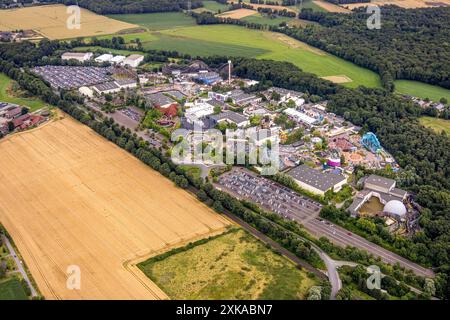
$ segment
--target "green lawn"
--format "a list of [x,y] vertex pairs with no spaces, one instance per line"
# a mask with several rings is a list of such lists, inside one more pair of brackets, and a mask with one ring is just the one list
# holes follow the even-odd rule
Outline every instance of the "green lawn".
[[[369,87],[381,87],[380,77],[376,73],[347,61],[304,44],[289,37],[289,41],[296,43],[295,47],[276,38],[281,35],[265,31],[253,30],[242,27],[229,25],[218,25],[198,26],[192,21],[186,22],[192,18],[179,13],[162,13],[156,14],[115,15],[114,18],[148,27],[153,31],[147,32],[122,35],[127,42],[139,38],[143,44],[145,49],[168,50],[173,50],[196,56],[224,55],[263,58],[290,62],[307,72],[313,73],[321,77],[326,76],[334,76],[345,75],[353,81],[342,85],[350,87],[356,87],[362,85]],[[450,90],[418,82],[400,80],[396,82],[397,92],[437,100],[445,96],[450,102]],[[273,20],[256,15],[245,18],[252,20]],[[303,7],[314,5],[311,1],[305,1]],[[276,18],[272,23],[278,23],[287,18]],[[181,15],[179,21],[174,22],[176,15]],[[153,22],[148,22],[148,17],[155,17]],[[114,35],[98,37],[99,38],[109,38]]]
[[134,14],[122,14],[108,15],[110,18],[130,23],[139,25],[152,31],[169,29],[186,26],[192,26],[196,25],[195,19],[183,13],[179,12],[170,12],[166,13],[156,13]]
[[221,55],[251,57],[271,59],[291,62],[305,71],[314,73],[321,76],[346,75],[354,81],[344,84],[352,88],[362,84],[369,87],[380,87],[380,80],[378,74],[326,53],[290,38],[289,42],[295,42],[295,47],[278,39],[279,34],[263,31],[247,29],[243,27],[228,25],[209,25],[207,26],[198,26],[177,28],[150,33],[143,33],[129,34],[124,37],[126,42],[139,37],[145,49],[173,50],[188,54],[204,56]]
[[13,80],[8,77],[4,74],[0,72],[0,102],[7,102],[16,104],[28,107],[32,113],[33,112],[47,105],[44,101],[36,98],[22,98],[13,96],[7,92],[11,87]]
[[396,80],[395,83],[396,91],[400,93],[419,97],[424,99],[427,98],[435,102],[439,102],[439,101],[443,96],[450,102],[450,90],[437,86],[435,86],[420,82],[407,80]]
[[139,264],[138,267],[172,299],[191,299],[195,300],[214,299],[220,300],[229,299],[272,299],[283,300],[304,299],[310,287],[317,284],[317,280],[308,277],[305,271],[297,269],[294,264],[282,256],[276,254],[269,249],[265,245],[242,229],[234,229],[211,239],[206,239],[149,259]]
[[[303,43],[290,38],[290,42],[296,43],[296,48],[276,38],[280,36],[280,34],[263,31],[247,29],[242,27],[229,25],[215,25],[211,26],[198,26],[164,31],[163,33],[168,36],[207,41],[214,43],[218,46],[223,45],[249,46],[255,49],[265,50],[266,52],[255,57],[291,62],[305,71],[314,73],[320,76],[346,75],[354,81],[346,84],[351,87],[355,87],[359,85],[363,85],[375,87],[380,86],[379,76],[375,73],[329,54],[310,47]],[[224,54],[222,49],[210,54]]]
[[18,279],[14,278],[3,281],[0,281],[0,300],[27,300],[28,298],[21,284]]
[[203,7],[193,10],[196,12],[200,12],[207,11],[215,13],[224,12],[228,10],[229,6],[224,4],[222,4],[212,0],[205,0],[207,1],[203,1]]
[[441,118],[427,117],[421,117],[419,120],[421,124],[434,130],[439,133],[443,131],[445,131],[449,136],[450,134],[450,120],[440,119]]

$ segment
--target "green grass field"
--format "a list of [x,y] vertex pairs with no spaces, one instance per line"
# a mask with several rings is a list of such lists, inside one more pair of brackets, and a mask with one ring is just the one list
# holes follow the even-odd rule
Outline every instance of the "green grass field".
[[47,105],[46,103],[39,99],[35,98],[24,98],[18,97],[11,95],[9,91],[14,81],[8,77],[4,74],[0,72],[0,102],[7,102],[16,104],[26,106],[33,112]]
[[229,6],[224,4],[222,4],[212,0],[206,0],[208,1],[203,1],[203,7],[193,10],[196,12],[200,12],[207,11],[215,13],[224,12],[228,10]]
[[145,49],[172,50],[197,56],[221,55],[251,57],[271,59],[291,62],[305,71],[314,73],[320,76],[346,75],[353,81],[345,84],[351,88],[362,84],[369,87],[380,87],[380,80],[378,74],[309,46],[301,42],[288,38],[294,45],[278,39],[279,34],[229,25],[209,25],[207,26],[200,26],[186,27],[142,33],[124,35],[126,42],[136,38],[140,39]]
[[450,134],[450,120],[440,119],[441,118],[427,117],[421,117],[419,120],[421,124],[434,130],[439,133],[443,131],[445,131],[449,136]]
[[109,15],[110,18],[130,23],[139,25],[149,30],[159,30],[175,28],[187,26],[192,26],[196,25],[195,20],[191,17],[187,15],[180,12],[170,12],[166,13],[156,13],[134,14],[123,14]]
[[302,8],[303,9],[313,9],[313,11],[323,12],[327,12],[327,10],[321,7],[316,4],[311,0],[303,0],[302,3],[295,6],[300,12]]
[[410,95],[417,96],[424,99],[427,98],[435,102],[439,102],[439,100],[443,97],[450,101],[450,90],[444,88],[423,83],[415,81],[405,80],[396,80],[395,83],[396,91],[400,93]]
[[201,240],[193,244],[150,259],[138,265],[141,270],[167,294],[173,299],[192,299],[196,300],[209,299],[303,299],[310,287],[317,284],[315,279],[309,278],[305,272],[298,269],[287,259],[274,253],[263,245],[260,241],[241,229],[235,229],[211,239]]
[[12,278],[4,281],[0,281],[0,300],[27,300],[28,298],[21,284],[18,279]]

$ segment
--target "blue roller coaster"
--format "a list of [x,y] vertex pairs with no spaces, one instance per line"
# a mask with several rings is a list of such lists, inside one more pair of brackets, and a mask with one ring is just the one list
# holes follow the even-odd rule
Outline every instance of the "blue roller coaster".
[[372,152],[374,153],[378,153],[382,151],[383,149],[378,139],[374,133],[371,132],[365,133],[361,139],[361,144],[366,148]]

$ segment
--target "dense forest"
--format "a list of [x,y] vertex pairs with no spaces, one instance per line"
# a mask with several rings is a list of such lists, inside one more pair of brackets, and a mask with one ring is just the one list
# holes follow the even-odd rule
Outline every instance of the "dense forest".
[[[188,8],[188,3],[191,2],[191,8],[194,9],[202,6],[201,0],[122,0],[40,0],[41,3],[60,3],[68,5],[74,5],[78,4],[80,7],[85,8],[100,14],[139,13],[163,12],[174,11],[178,11]],[[14,3],[14,0],[0,0],[0,4],[9,4]],[[27,1],[19,1],[17,2],[27,3]]]
[[414,9],[405,9],[394,6],[383,6],[381,10],[381,29],[369,29],[366,25],[369,14],[366,13],[365,8],[356,9],[354,14],[344,14],[317,12],[304,8],[300,14],[300,18],[316,22],[321,25],[309,25],[304,28],[296,28],[281,30],[289,35],[350,61],[379,73],[382,78],[384,87],[390,90],[394,88],[393,80],[398,79],[414,80],[450,88],[450,23],[450,8],[445,7]]

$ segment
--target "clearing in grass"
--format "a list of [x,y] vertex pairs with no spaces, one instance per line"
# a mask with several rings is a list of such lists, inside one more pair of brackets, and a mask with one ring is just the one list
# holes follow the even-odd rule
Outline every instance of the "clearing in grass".
[[439,118],[429,117],[420,117],[419,120],[421,124],[432,129],[438,133],[440,133],[443,131],[447,133],[447,135],[450,135],[450,120],[443,119]]
[[193,299],[197,300],[210,299],[285,299],[304,299],[310,287],[316,285],[317,281],[314,277],[310,278],[307,273],[297,268],[291,261],[267,248],[264,244],[242,229],[234,228],[221,235],[199,241],[152,258],[140,263],[138,267],[172,299]]
[[19,30],[22,29],[35,31],[50,39],[60,39],[99,35],[112,34],[127,29],[135,28],[135,25],[101,16],[85,9],[81,9],[80,18],[81,25],[79,29],[75,28],[71,29],[67,28],[67,21],[69,17],[66,6],[59,4],[54,5],[34,6],[30,7],[14,9],[1,10],[0,30],[5,31]]
[[339,84],[346,83],[353,81],[348,77],[344,75],[338,75],[336,76],[332,76],[322,77],[322,79],[328,80],[335,83],[341,83]]
[[40,99],[32,97],[25,97],[25,92],[19,87],[17,83],[2,73],[0,73],[0,102],[7,102],[16,104],[28,107],[32,113],[33,112],[42,108],[48,106],[45,102]]
[[242,9],[231,10],[233,11],[228,11],[222,14],[218,15],[219,17],[224,18],[239,19],[243,18],[257,14],[257,11],[249,9],[241,8]]

